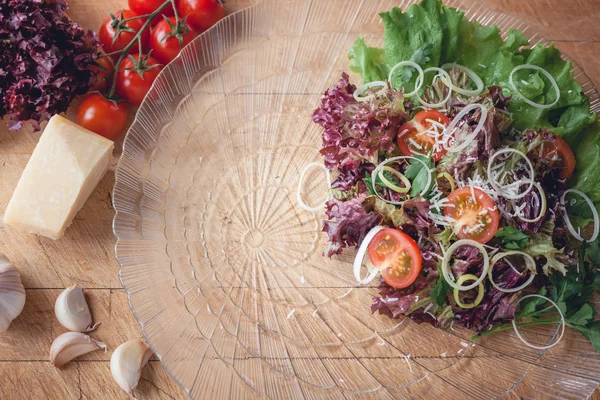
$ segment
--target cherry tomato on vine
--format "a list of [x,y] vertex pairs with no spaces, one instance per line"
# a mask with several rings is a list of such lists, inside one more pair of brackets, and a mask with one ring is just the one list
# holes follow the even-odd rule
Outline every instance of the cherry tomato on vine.
[[[99,39],[105,53],[110,53],[124,49],[132,41],[135,36],[142,28],[147,19],[139,18],[123,23],[123,19],[130,19],[139,15],[131,10],[122,10],[114,13],[116,20],[111,17],[107,18],[100,27],[99,34]],[[150,34],[149,29],[145,29],[141,35],[142,46],[147,45]],[[129,53],[133,54],[140,50],[137,42],[131,48]],[[117,29],[120,31],[113,44],[113,39],[117,33]],[[131,29],[135,32],[121,31],[124,29]]]
[[395,288],[401,289],[410,286],[417,278],[421,270],[422,258],[421,252],[416,242],[408,235],[396,229],[388,228],[384,228],[375,235],[368,246],[368,255],[370,260],[375,267],[380,270],[383,277],[386,283]]
[[[429,155],[436,145],[442,138],[443,126],[447,127],[450,123],[449,118],[444,114],[434,110],[419,111],[412,120],[402,125],[398,131],[398,146],[403,155],[408,156],[415,154]],[[433,161],[439,161],[447,153],[447,149],[442,145],[438,143],[438,149],[433,154]],[[435,124],[435,129],[430,129]]]
[[87,129],[111,140],[116,139],[124,130],[128,118],[127,107],[124,102],[115,103],[106,99],[101,94],[94,93],[87,96],[78,107],[76,117],[77,123]]
[[493,238],[498,229],[500,217],[498,209],[492,198],[483,191],[477,188],[469,186],[465,186],[451,192],[447,198],[449,204],[444,209],[445,216],[454,219],[458,233],[459,239],[471,239],[484,244]]
[[88,91],[100,91],[106,88],[108,83],[109,78],[114,70],[114,65],[110,57],[102,56],[95,61],[96,65],[92,65],[92,73],[96,75],[98,82]]
[[[185,23],[181,21],[177,25],[175,17],[171,17],[167,20],[164,20],[158,23],[152,32],[150,40],[150,47],[152,50],[152,56],[162,63],[167,64],[175,58],[179,54],[180,50],[193,40],[197,35],[195,31]],[[181,44],[179,40],[180,36],[182,40]]]
[[215,24],[225,16],[224,1],[222,0],[176,0],[176,7],[180,14],[188,17],[188,23],[199,33],[204,32]]
[[135,64],[129,57],[125,58],[119,67],[117,76],[116,87],[116,93],[134,105],[139,106],[148,92],[154,81],[162,69],[162,65],[157,60],[150,56],[143,54],[137,54],[130,56],[135,60]]
[[[156,10],[162,5],[164,4],[165,0],[128,0],[128,4],[130,9],[139,15],[144,15],[153,13]],[[174,15],[174,11],[172,5],[168,4],[152,21],[152,25],[156,24],[163,20],[163,15],[169,17]]]

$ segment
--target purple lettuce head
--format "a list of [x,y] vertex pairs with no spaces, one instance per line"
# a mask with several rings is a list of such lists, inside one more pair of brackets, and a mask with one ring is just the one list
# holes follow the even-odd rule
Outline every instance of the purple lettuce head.
[[326,214],[328,218],[323,224],[323,231],[328,234],[330,245],[324,254],[330,257],[336,254],[341,254],[343,248],[353,246],[358,247],[362,242],[367,233],[381,222],[382,218],[380,214],[374,213],[367,213],[364,208],[362,203],[365,197],[364,195],[350,200],[343,201],[332,198],[326,203]]
[[97,80],[91,69],[97,54],[98,44],[94,32],[84,30],[78,25],[73,23],[66,14],[67,4],[65,0],[0,0],[0,117],[8,116],[9,128],[15,130],[20,129],[23,122],[30,121],[34,129],[39,129],[40,122],[47,120],[53,115],[65,111],[75,96],[84,94]]

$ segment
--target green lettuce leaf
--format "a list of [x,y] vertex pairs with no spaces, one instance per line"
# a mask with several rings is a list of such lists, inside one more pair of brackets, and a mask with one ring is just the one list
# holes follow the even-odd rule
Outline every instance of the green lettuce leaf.
[[364,82],[369,82],[383,80],[387,79],[388,75],[388,67],[384,60],[384,54],[382,49],[366,45],[363,37],[359,37],[352,46],[349,52],[350,66],[350,70],[361,75]]
[[583,131],[578,137],[579,145],[573,148],[576,159],[576,172],[570,182],[571,186],[585,193],[596,205],[600,204],[600,127],[595,125]]

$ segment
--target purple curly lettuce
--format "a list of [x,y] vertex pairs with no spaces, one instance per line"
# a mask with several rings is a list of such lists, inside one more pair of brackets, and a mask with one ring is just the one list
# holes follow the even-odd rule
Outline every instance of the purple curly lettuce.
[[371,157],[375,152],[388,153],[393,151],[398,128],[404,121],[406,117],[403,92],[389,88],[385,96],[378,96],[371,101],[357,102],[353,96],[356,86],[350,83],[348,75],[344,72],[341,79],[335,87],[325,92],[320,105],[313,113],[313,121],[323,127],[322,142],[323,147],[321,151],[325,158],[325,164],[327,168],[333,169],[347,159],[355,160]]
[[[450,100],[449,105],[450,112],[449,115],[453,119],[460,111],[460,110],[469,104],[483,104],[487,109],[487,115],[482,129],[480,130],[472,144],[454,157],[446,157],[443,161],[444,169],[450,172],[456,177],[460,179],[465,179],[472,174],[472,168],[475,161],[486,161],[490,156],[494,150],[500,147],[500,134],[510,126],[512,122],[506,110],[510,99],[502,95],[500,87],[495,86],[490,87],[478,97],[471,99],[468,103],[463,101],[462,97],[455,97]],[[469,132],[473,132],[479,121],[482,113],[478,110],[476,110],[464,117],[464,121],[468,124],[468,128]]]
[[[554,133],[545,129],[537,131],[527,131],[523,132],[523,142],[528,151],[527,156],[533,163],[535,174],[535,179],[545,191],[548,212],[538,221],[530,223],[524,222],[521,218],[504,215],[509,224],[514,227],[525,232],[535,233],[539,232],[543,225],[550,215],[555,215],[559,214],[560,202],[560,198],[564,192],[566,183],[565,180],[560,178],[563,165],[559,158],[555,159],[547,157],[540,157],[537,150],[542,142],[549,143],[556,141],[556,137]],[[538,189],[533,189],[522,198],[517,201],[519,206],[525,205],[522,211],[525,218],[530,219],[534,219],[540,214],[541,208],[541,200]],[[519,177],[524,179],[530,175],[524,169]],[[525,191],[529,185],[523,184],[520,190]]]
[[381,222],[382,218],[380,214],[374,213],[367,213],[362,204],[363,201],[366,196],[362,195],[354,199],[343,201],[333,198],[326,202],[326,214],[328,218],[323,224],[323,231],[328,234],[330,245],[323,254],[331,257],[335,254],[341,254],[343,248],[354,246],[358,247],[362,242],[367,233]]
[[420,197],[419,197],[405,201],[399,212],[399,216],[395,221],[401,229],[416,239],[420,237],[427,237],[441,231],[432,220],[429,211],[431,206],[430,202]]
[[460,246],[454,253],[454,262],[452,266],[452,273],[457,278],[466,273],[472,274],[479,276],[483,267],[483,256],[480,250],[473,246]]
[[[502,324],[514,319],[515,310],[516,310],[515,304],[519,296],[518,294],[510,293],[504,293],[492,287],[487,287],[483,300],[478,306],[468,310],[460,309],[455,314],[456,319],[460,321],[466,328],[470,329],[475,328],[478,334],[490,329],[496,324]],[[472,300],[465,300],[468,304]]]
[[344,191],[349,191],[360,183],[359,193],[364,193],[367,189],[366,185],[361,180],[370,175],[375,168],[375,165],[371,163],[362,161],[357,159],[358,160],[347,160],[341,163],[338,167],[338,176],[332,184],[332,188],[346,190]]
[[[488,282],[486,285],[484,297],[481,302],[477,307],[470,309],[456,312],[456,318],[461,321],[464,326],[468,328],[476,328],[478,333],[491,329],[494,325],[505,323],[514,318],[515,308],[515,304],[519,296],[519,293],[505,293],[500,291],[495,288]],[[511,267],[503,259],[495,264],[493,271],[493,278],[495,283],[502,288],[509,289],[522,284],[528,279],[529,275],[527,272],[520,274]],[[471,297],[475,296],[475,291],[467,292]],[[462,300],[467,303],[472,302],[473,298]],[[531,285],[532,288],[537,285]]]
[[98,43],[94,32],[84,30],[78,25],[72,22],[66,14],[67,4],[65,0],[0,0],[0,117],[8,116],[8,125],[11,130],[18,130],[26,120],[38,131],[40,122],[47,120],[56,113],[64,112],[75,97],[86,93],[97,80],[91,69],[97,54]]
[[378,312],[381,314],[390,316],[392,318],[398,318],[403,315],[407,315],[410,308],[414,306],[420,299],[426,299],[431,291],[432,284],[437,278],[437,271],[433,271],[426,275],[420,274],[415,281],[410,287],[403,289],[396,289],[389,285],[380,277],[379,296],[373,298],[371,309],[372,313]]

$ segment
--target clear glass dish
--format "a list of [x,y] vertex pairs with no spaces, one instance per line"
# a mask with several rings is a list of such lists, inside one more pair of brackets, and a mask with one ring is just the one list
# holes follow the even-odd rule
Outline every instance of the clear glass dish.
[[[322,213],[302,211],[295,198],[300,170],[309,163],[322,160],[319,154],[321,130],[310,118],[324,91],[336,83],[343,71],[348,71],[347,49],[360,33],[371,45],[380,45],[384,36],[378,13],[399,4],[393,1],[318,0],[266,0],[257,5],[231,15],[183,50],[182,55],[164,69],[141,107],[125,141],[114,190],[116,256],[121,266],[120,277],[131,306],[147,340],[170,374],[192,399],[265,397],[278,398],[494,398],[508,394],[509,398],[588,398],[600,382],[600,357],[586,340],[569,329],[560,345],[543,352],[526,347],[511,330],[470,343],[471,331],[457,327],[445,331],[407,320],[370,314],[370,304],[377,285],[358,286],[352,275],[353,249],[331,260],[322,256],[327,237],[321,230]],[[497,24],[504,33],[510,26],[522,30],[534,43],[541,40],[530,27],[506,15],[475,7],[466,14],[484,24]],[[324,174],[317,169],[307,177],[303,191],[313,205],[327,196]],[[600,110],[599,94],[582,71],[575,67],[577,79],[591,99],[594,111]],[[541,329],[527,334],[550,338],[554,331]],[[403,8],[415,1],[401,1]]]

